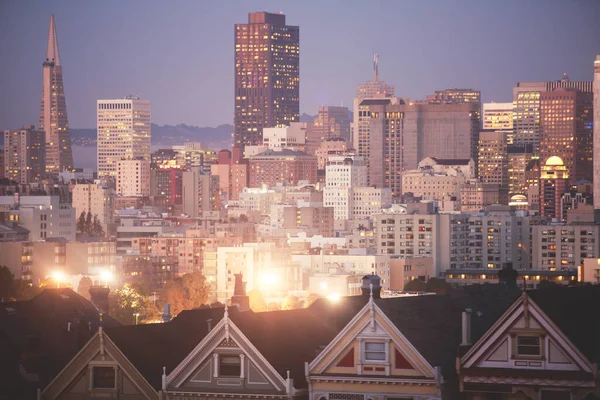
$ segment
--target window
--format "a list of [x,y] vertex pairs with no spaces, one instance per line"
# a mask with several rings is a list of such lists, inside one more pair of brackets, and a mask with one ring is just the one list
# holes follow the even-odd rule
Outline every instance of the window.
[[540,341],[540,337],[536,336],[517,336],[517,355],[526,356],[537,356],[541,355]]
[[114,389],[116,381],[115,377],[116,373],[116,369],[113,367],[93,367],[93,389]]
[[239,378],[241,374],[241,368],[240,357],[236,355],[237,356],[219,356],[219,377],[234,377]]
[[385,344],[382,342],[365,342],[365,360],[370,361],[385,361],[386,359]]

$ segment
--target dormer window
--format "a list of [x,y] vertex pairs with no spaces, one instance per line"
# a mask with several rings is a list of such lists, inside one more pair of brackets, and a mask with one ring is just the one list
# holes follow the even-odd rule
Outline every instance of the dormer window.
[[365,342],[364,347],[364,361],[385,361],[386,359],[385,342]]
[[540,336],[517,336],[516,345],[516,354],[519,356],[541,356],[541,351]]
[[234,356],[229,356],[221,355],[219,358],[219,377],[223,377],[240,378],[241,374],[241,362],[240,357],[236,355]]
[[116,389],[116,370],[114,367],[94,366],[93,369],[93,374],[92,389]]

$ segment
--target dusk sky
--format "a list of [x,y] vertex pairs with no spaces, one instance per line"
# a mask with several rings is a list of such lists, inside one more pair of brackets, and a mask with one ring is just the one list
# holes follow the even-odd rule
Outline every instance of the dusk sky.
[[356,85],[370,79],[373,53],[380,53],[380,79],[395,85],[398,96],[420,99],[438,89],[461,87],[481,90],[483,101],[512,101],[512,87],[517,81],[558,80],[565,71],[572,80],[592,80],[595,55],[600,53],[600,0],[567,1],[551,0],[529,1],[391,1],[182,1],[4,1],[0,3],[0,129],[14,129],[26,124],[38,124],[42,76],[50,14],[55,13],[70,127],[94,128],[96,124],[95,103],[96,99],[119,98],[131,93],[152,101],[153,123],[213,126],[233,122],[234,24],[246,22],[248,11],[284,12],[289,25],[300,25],[301,113],[316,114],[318,105],[351,105]]

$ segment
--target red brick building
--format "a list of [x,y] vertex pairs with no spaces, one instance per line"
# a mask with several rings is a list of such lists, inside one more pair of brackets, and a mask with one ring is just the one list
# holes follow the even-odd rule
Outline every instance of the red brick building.
[[264,183],[270,187],[280,183],[288,185],[296,185],[298,181],[305,180],[311,183],[316,183],[317,177],[317,158],[302,152],[289,149],[283,149],[279,150],[269,149],[262,153],[250,158],[250,187],[261,187]]

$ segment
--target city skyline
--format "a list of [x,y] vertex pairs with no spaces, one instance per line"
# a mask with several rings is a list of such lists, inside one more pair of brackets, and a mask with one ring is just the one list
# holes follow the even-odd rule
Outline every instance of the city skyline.
[[[27,9],[28,29],[17,31],[21,26],[19,15],[26,11],[19,3],[0,5],[0,50],[11,62],[0,80],[5,93],[0,99],[0,129],[14,129],[37,121],[41,81],[38,65],[44,58],[49,15],[55,13],[61,44],[61,60],[65,67],[65,88],[71,128],[90,128],[94,126],[96,99],[117,98],[133,93],[154,102],[154,123],[211,126],[233,123],[233,24],[245,21],[249,12],[259,11],[284,12],[289,24],[303,27],[301,38],[302,55],[301,70],[300,113],[316,114],[319,105],[351,105],[356,85],[370,79],[372,52],[380,53],[380,79],[396,86],[397,95],[415,100],[422,99],[440,89],[458,87],[473,88],[482,92],[482,101],[510,101],[510,89],[516,82],[559,80],[565,71],[572,80],[592,80],[590,62],[600,50],[600,42],[584,39],[600,37],[600,28],[593,18],[600,6],[597,2],[581,2],[568,7],[559,2],[523,4],[509,1],[500,7],[470,2],[468,14],[437,2],[425,26],[420,22],[434,7],[416,3],[394,3],[381,1],[369,7],[333,2],[326,4],[317,17],[311,7],[279,2],[253,2],[234,10],[217,3],[183,3],[178,9],[165,9],[163,5],[149,4],[145,18],[130,18],[135,7],[127,4],[118,17],[108,13],[111,8],[92,4],[84,6],[74,2],[40,3]],[[396,36],[389,27],[397,24],[400,33]],[[528,19],[529,12],[535,12],[539,19]],[[156,30],[156,22],[164,28]]]

